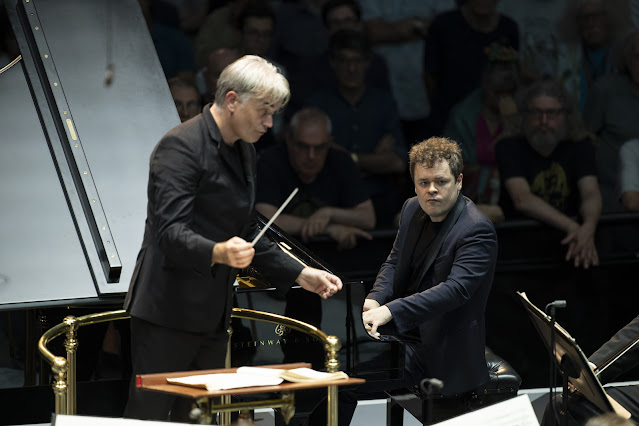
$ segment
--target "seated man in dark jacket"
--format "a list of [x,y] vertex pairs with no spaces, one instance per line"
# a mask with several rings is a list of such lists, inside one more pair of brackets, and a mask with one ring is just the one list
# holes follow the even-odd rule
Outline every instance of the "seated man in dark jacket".
[[[495,270],[497,251],[496,233],[492,223],[480,212],[472,201],[461,195],[463,162],[460,148],[456,143],[444,138],[431,138],[413,146],[409,154],[411,175],[416,195],[405,202],[401,211],[400,226],[392,250],[380,269],[373,287],[364,303],[362,316],[365,327],[373,338],[389,336],[405,343],[404,377],[398,380],[369,381],[353,390],[340,391],[339,404],[339,425],[349,424],[359,399],[378,398],[378,392],[417,385],[425,378],[436,378],[443,381],[442,394],[460,400],[460,410],[469,409],[462,401],[467,393],[489,381],[485,355],[485,309]],[[322,409],[316,409],[310,425],[319,425]]]

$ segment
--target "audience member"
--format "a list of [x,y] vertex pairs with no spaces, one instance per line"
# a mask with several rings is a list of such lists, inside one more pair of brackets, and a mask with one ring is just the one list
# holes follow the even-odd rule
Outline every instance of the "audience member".
[[[615,334],[612,338],[593,353],[589,358],[591,366],[597,373],[599,381],[604,385],[613,381],[639,364],[639,345],[630,346],[639,339],[639,315]],[[602,411],[579,393],[574,392],[575,388],[570,385],[572,392],[567,401],[568,409],[566,415],[565,423],[561,423],[555,414],[561,411],[562,401],[561,394],[547,407],[542,420],[542,426],[556,426],[562,424],[573,426],[586,424],[596,426],[600,425],[623,426],[637,424],[632,421],[625,420],[613,413],[608,415],[610,422],[605,422],[597,417]],[[630,413],[632,419],[637,419],[639,415],[639,386],[635,385],[609,386],[605,388],[608,395]]]
[[[269,54],[276,25],[276,20],[275,13],[269,3],[264,0],[249,0],[241,12],[238,18],[238,23],[240,31],[240,35],[239,50],[241,55],[257,55],[266,59],[279,69],[280,72],[286,77],[288,76],[285,67],[272,59]],[[280,138],[284,125],[284,115],[282,110],[273,116],[273,127],[260,140],[256,147],[259,152],[266,147],[274,144],[276,140]]]
[[205,67],[210,53],[221,48],[235,48],[239,45],[240,37],[237,22],[240,13],[248,0],[229,0],[227,4],[213,10],[206,18],[199,30],[195,42],[195,61],[198,70]]
[[220,48],[213,51],[209,54],[207,61],[207,66],[201,69],[196,76],[196,84],[204,104],[212,102],[215,94],[218,78],[224,68],[241,57],[237,49]]
[[480,86],[482,69],[487,61],[484,51],[486,47],[493,43],[498,43],[518,50],[519,36],[517,24],[510,18],[499,13],[496,8],[498,0],[467,0],[457,9],[437,15],[430,26],[426,41],[425,68],[425,83],[432,101],[432,110],[429,120],[429,130],[435,134],[441,133],[451,108],[471,92]]
[[[361,9],[356,0],[328,0],[322,9],[322,18],[326,32],[329,37],[339,31],[346,30],[364,32],[364,25],[361,19]],[[388,67],[384,58],[373,51],[371,55],[370,64],[366,73],[366,81],[368,86],[381,88],[388,91],[391,90],[388,71]],[[320,85],[326,87],[337,85],[335,74],[330,65],[328,52],[325,52],[317,58],[317,62],[312,68],[312,74],[313,82],[316,87]]]
[[[598,264],[598,256],[594,241],[594,234],[601,211],[601,197],[596,176],[593,144],[585,129],[578,110],[571,100],[566,90],[559,82],[542,81],[533,85],[525,92],[519,108],[523,115],[519,136],[500,140],[495,147],[502,185],[505,190],[501,192],[500,204],[507,219],[520,216],[526,216],[543,222],[566,233],[561,243],[568,246],[566,260],[573,262],[574,266],[587,268]],[[572,217],[578,214],[582,217],[580,223]]]
[[321,11],[326,0],[301,0],[293,2],[282,2],[276,8],[276,14],[277,24],[273,41],[272,52],[272,58],[285,67],[291,88],[291,99],[287,107],[287,113],[292,114],[303,106],[304,100],[315,89],[315,82],[309,76],[317,57],[326,51],[328,44],[328,37],[323,27]]
[[361,8],[356,0],[327,0],[322,9],[322,20],[325,28],[329,36],[338,31],[343,30],[363,30],[363,24],[361,14]]
[[510,17],[517,23],[520,35],[520,41],[519,48],[521,73],[524,78],[535,80],[544,79],[562,80],[572,70],[572,63],[569,59],[565,44],[561,42],[561,36],[559,23],[565,15],[566,1],[530,0],[520,0],[516,1],[500,1],[497,7],[500,13]]
[[[400,340],[405,343],[404,374],[401,378],[370,381],[353,389],[347,389],[339,394],[339,425],[348,425],[359,400],[378,396],[380,392],[417,385],[425,378],[439,378],[444,384],[439,392],[449,399],[450,407],[458,404],[459,411],[468,411],[474,406],[469,392],[489,381],[485,355],[485,309],[495,270],[497,251],[497,241],[494,226],[476,208],[473,202],[461,195],[463,162],[461,152],[456,143],[444,138],[431,138],[411,147],[410,155],[410,172],[416,196],[406,200],[401,212],[400,226],[390,254],[381,267],[372,289],[364,301],[362,317],[365,328],[372,337]],[[326,409],[316,409],[310,419],[309,425],[327,425],[322,416]],[[433,415],[435,422],[444,420]]]
[[178,77],[174,77],[168,81],[169,87],[177,110],[182,123],[196,116],[201,111],[202,107],[197,89],[194,84],[181,79]]
[[276,19],[274,10],[266,0],[248,0],[240,12],[237,19],[237,23],[240,36],[238,47],[242,55],[250,54],[268,58],[276,25]]
[[405,170],[406,149],[396,108],[391,94],[380,89],[366,86],[365,75],[370,59],[370,47],[366,38],[362,33],[344,30],[337,33],[331,37],[329,49],[330,60],[338,81],[338,87],[319,90],[307,100],[309,105],[318,107],[328,114],[333,124],[333,134],[336,144],[350,153],[364,175],[374,205],[378,226],[390,226],[394,215],[400,210],[402,196],[396,182],[397,177]]
[[625,32],[628,27],[627,0],[568,0],[564,16],[560,23],[562,34],[562,42],[566,45],[568,57],[571,66],[562,78],[572,96],[578,103],[582,111],[593,84],[601,77],[613,72],[613,51],[615,43]]
[[620,196],[623,206],[630,211],[639,211],[639,139],[634,139],[623,144],[620,149],[619,159],[620,167]]
[[195,65],[190,41],[183,32],[176,28],[164,25],[151,19],[151,6],[152,0],[140,0],[139,2],[148,28],[150,33],[161,65],[167,80],[177,76],[188,81],[194,81],[195,75]]
[[464,158],[464,184],[463,193],[477,204],[478,208],[493,222],[503,221],[503,213],[498,204],[499,198],[499,176],[494,146],[508,122],[516,112],[514,95],[519,87],[518,54],[513,49],[494,44],[487,52],[489,60],[482,74],[481,87],[472,92],[452,109],[444,130],[444,135],[459,142]]
[[328,0],[300,0],[300,1],[280,3],[276,9],[276,14],[278,25],[276,29],[274,40],[274,56],[288,67],[291,61],[315,56],[324,52],[328,45],[328,39],[323,29],[321,13],[323,5]]
[[604,212],[622,211],[624,207],[619,203],[617,183],[618,179],[618,162],[619,148],[624,142],[639,137],[639,120],[637,120],[637,111],[639,111],[639,30],[635,30],[624,39],[620,47],[620,74],[610,74],[600,79],[592,88],[584,109],[584,119],[588,126],[599,137],[599,143],[596,150],[597,172],[602,191]]
[[188,35],[194,34],[202,24],[208,13],[210,4],[210,0],[152,0],[153,4],[151,16],[153,20],[162,24],[168,26],[178,29]]
[[256,207],[259,212],[270,218],[293,190],[297,187],[301,190],[274,223],[292,235],[299,236],[306,242],[315,235],[326,234],[338,242],[338,250],[355,247],[357,237],[371,239],[371,235],[363,230],[375,227],[375,216],[373,205],[361,180],[357,168],[347,153],[332,147],[330,118],[323,112],[315,108],[306,108],[299,111],[293,116],[285,139],[286,143],[272,148],[262,153],[258,163],[258,186]]
[[424,69],[424,38],[431,20],[436,14],[454,7],[454,0],[433,0],[429,1],[417,0],[359,0],[367,33],[377,52],[385,58],[389,70],[392,92],[397,104],[404,134],[409,144],[422,140],[427,136],[426,121],[431,109],[431,105],[422,77]]

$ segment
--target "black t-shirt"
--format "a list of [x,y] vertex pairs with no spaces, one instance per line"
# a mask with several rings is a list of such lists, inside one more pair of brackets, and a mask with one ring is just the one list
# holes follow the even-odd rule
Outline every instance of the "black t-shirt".
[[246,172],[242,163],[242,158],[239,148],[239,144],[236,143],[232,145],[229,145],[223,142],[218,143],[220,147],[220,151],[225,153],[225,156],[234,170],[238,170],[244,177],[245,182],[246,180]]
[[580,196],[577,184],[580,179],[585,176],[596,176],[596,169],[593,144],[587,140],[577,142],[567,141],[560,142],[552,153],[547,158],[536,152],[524,138],[515,138],[500,141],[496,146],[496,153],[501,182],[500,204],[507,219],[522,217],[521,213],[516,211],[511,198],[504,186],[505,181],[513,177],[522,177],[528,182],[532,193],[538,196],[555,208],[567,215],[574,216],[578,214],[580,203]]
[[441,229],[444,222],[436,222],[428,221],[426,225],[420,230],[420,235],[416,245],[411,259],[410,268],[411,271],[409,283],[405,290],[405,296],[406,296],[416,293],[420,283],[420,275],[428,253],[430,246]]
[[266,203],[276,206],[281,205],[295,188],[299,187],[299,192],[285,209],[283,213],[301,217],[308,217],[323,206],[329,206],[345,208],[351,208],[369,199],[369,194],[359,175],[359,171],[350,157],[347,153],[333,149],[329,150],[324,167],[313,182],[309,184],[303,184],[291,167],[288,158],[286,145],[279,145],[263,152],[258,160],[257,203]]

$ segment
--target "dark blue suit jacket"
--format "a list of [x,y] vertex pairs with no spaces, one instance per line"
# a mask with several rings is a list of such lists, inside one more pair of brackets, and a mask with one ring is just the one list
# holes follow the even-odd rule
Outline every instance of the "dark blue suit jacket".
[[476,207],[472,201],[460,195],[438,235],[432,243],[435,248],[423,266],[417,293],[403,297],[411,275],[410,262],[421,229],[431,220],[421,208],[416,197],[407,200],[402,209],[399,229],[391,252],[380,270],[373,288],[367,297],[387,306],[393,317],[386,330],[392,329],[400,339],[419,334],[420,342],[412,345],[406,360],[407,374],[413,375],[417,384],[424,377],[438,378],[444,382],[443,394],[454,394],[469,391],[487,382],[489,378],[485,358],[485,308],[494,275],[497,252],[497,243],[495,230],[492,224]]

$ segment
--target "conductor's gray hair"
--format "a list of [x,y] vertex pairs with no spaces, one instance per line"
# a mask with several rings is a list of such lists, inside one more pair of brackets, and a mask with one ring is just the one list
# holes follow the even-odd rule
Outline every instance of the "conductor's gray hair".
[[242,104],[250,99],[259,100],[277,109],[284,107],[288,103],[290,96],[290,90],[288,81],[281,73],[279,69],[265,59],[255,55],[246,55],[227,66],[222,72],[219,77],[215,94],[215,106],[220,109],[224,104],[227,93],[233,91],[237,93]]

